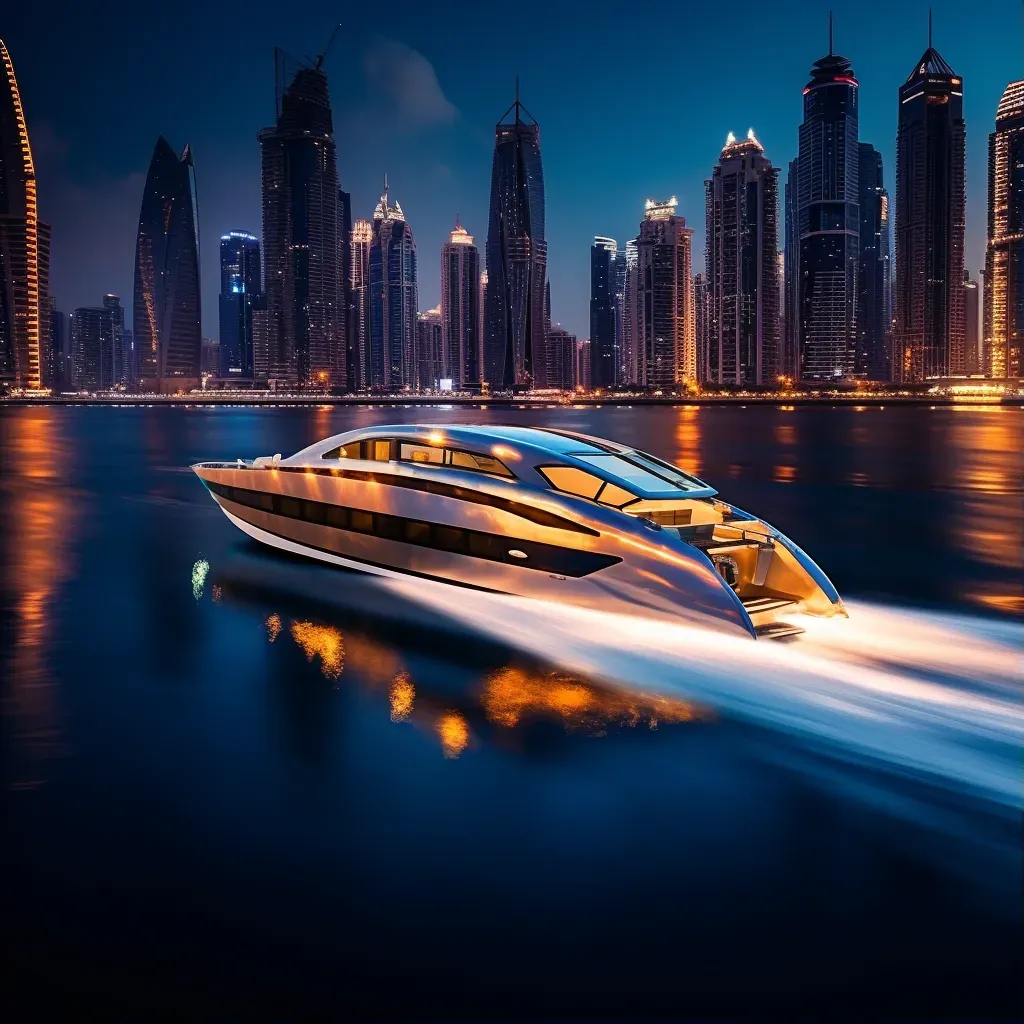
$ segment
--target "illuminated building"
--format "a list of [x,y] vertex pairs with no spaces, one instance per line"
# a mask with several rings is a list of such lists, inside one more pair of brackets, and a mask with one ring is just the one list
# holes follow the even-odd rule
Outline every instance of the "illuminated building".
[[597,235],[591,248],[590,333],[590,353],[592,361],[591,378],[594,388],[606,388],[614,386],[617,382],[618,359],[616,349],[616,280],[617,244],[614,239]]
[[137,355],[134,343],[134,335],[132,330],[126,327],[123,333],[123,343],[125,383],[129,388],[135,388],[137,384]]
[[666,202],[646,200],[645,215],[637,241],[636,291],[632,300],[636,313],[637,383],[656,389],[669,388],[696,377],[696,344],[692,292],[691,256],[693,230],[686,226],[685,219],[675,213],[677,202],[674,196]]
[[393,391],[416,387],[417,366],[414,358],[418,304],[416,247],[411,230],[398,203],[390,205],[387,182],[384,193],[374,212],[369,264],[370,387]]
[[212,372],[224,378],[253,378],[253,342],[252,313],[262,300],[262,262],[259,242],[253,235],[242,231],[233,231],[221,236],[220,254],[221,287],[219,299],[219,364]]
[[269,315],[264,301],[259,308],[254,308],[252,314],[253,344],[253,365],[255,381],[265,386],[269,379]]
[[356,372],[348,383],[351,391],[364,390],[369,387],[369,267],[370,248],[373,237],[373,227],[369,221],[361,219],[355,222],[352,229],[350,247],[351,252],[349,285],[350,327],[354,352],[353,362]]
[[613,282],[614,283],[615,343],[616,382],[620,384],[626,381],[625,371],[626,367],[625,350],[625,296],[626,274],[626,253],[623,249],[615,253]]
[[964,373],[963,289],[965,210],[965,125],[963,117],[962,81],[928,41],[928,47],[899,91],[896,182],[893,380],[914,383],[930,377],[942,377]]
[[765,154],[752,129],[741,142],[730,132],[706,189],[706,274],[707,300],[704,362],[697,368],[697,379],[711,384],[753,387],[774,385],[779,366],[778,309],[778,173]]
[[344,317],[341,332],[341,343],[344,353],[344,382],[337,385],[350,392],[354,391],[358,373],[358,359],[357,336],[353,329],[353,305],[351,291],[352,269],[352,247],[351,242],[353,225],[351,207],[351,194],[339,188],[338,197],[338,244],[340,281],[339,286],[339,302],[344,312]]
[[440,306],[417,315],[416,330],[415,373],[415,386],[417,390],[428,390],[437,388],[443,375],[444,351],[444,334]]
[[860,230],[857,326],[859,358],[865,363],[869,378],[877,380],[890,380],[889,351],[891,328],[891,290],[889,197],[884,185],[882,155],[869,144],[861,142],[859,146],[859,196]]
[[6,46],[0,39],[0,62],[3,79],[0,89],[0,381],[32,389],[42,387],[44,363],[48,361],[50,335],[48,313],[50,226],[39,220],[36,176],[26,121],[12,61]]
[[91,391],[109,390],[116,385],[127,383],[124,350],[124,311],[117,296],[108,294],[103,297],[102,305],[98,307],[79,307],[74,310],[71,317],[71,343],[74,387]]
[[440,306],[443,332],[441,378],[451,379],[456,390],[467,387],[478,389],[481,381],[482,340],[479,332],[480,320],[480,256],[472,236],[458,223],[442,247],[441,258],[441,297]]
[[201,356],[201,308],[196,190],[193,157],[187,144],[179,158],[164,137],[158,138],[146,179],[139,220],[135,260],[133,312],[133,335],[136,348],[139,390],[166,393],[190,390],[199,387]]
[[297,62],[279,50],[275,51],[277,75],[276,124],[259,132],[262,160],[263,249],[268,330],[268,378],[286,386],[341,389],[346,386],[347,334],[346,328],[347,296],[344,252],[344,200],[339,185],[327,75],[322,70],[323,55],[315,63]]
[[780,374],[795,379],[800,378],[800,336],[801,332],[800,273],[800,248],[798,186],[799,179],[798,162],[795,158],[788,164],[788,174],[785,188],[784,245],[784,283],[786,315],[780,349]]
[[590,390],[592,386],[591,374],[592,364],[590,352],[591,344],[589,339],[584,339],[577,342],[575,374],[576,386],[584,390]]
[[623,265],[623,290],[621,304],[621,354],[623,369],[622,382],[632,385],[640,383],[638,364],[637,339],[638,338],[637,273],[638,252],[636,239],[629,239],[625,245]]
[[547,382],[549,387],[565,390],[572,390],[578,383],[577,356],[577,336],[566,330],[559,324],[554,324],[548,332],[547,357]]
[[856,357],[856,296],[859,255],[858,170],[858,83],[849,60],[832,52],[831,18],[829,53],[813,64],[809,80],[803,91],[803,119],[799,129],[794,216],[793,230],[798,240],[796,279],[799,292],[792,306],[797,319],[796,342],[802,379],[824,380],[865,372]]
[[48,312],[50,324],[50,343],[52,355],[52,375],[50,384],[45,386],[50,386],[57,390],[65,389],[71,386],[71,354],[69,344],[69,333],[66,326],[64,314],[57,309],[55,297],[48,296]]
[[485,376],[492,389],[527,388],[544,385],[545,301],[547,254],[545,235],[545,201],[539,126],[519,100],[517,87],[516,100],[496,126],[492,169],[486,259],[488,280],[485,315]]
[[485,318],[486,312],[486,298],[488,279],[488,275],[486,269],[480,271],[479,282],[479,301],[478,336],[480,340],[481,362],[480,364],[481,372],[485,373],[486,361],[484,354],[484,349],[486,334],[486,322]]
[[969,272],[965,270],[963,279],[964,299],[964,334],[965,344],[964,369],[968,375],[984,374],[986,369],[983,357],[981,303],[982,290],[977,282],[970,278]]
[[989,375],[997,378],[1018,377],[1024,374],[1024,231],[1024,78],[1010,83],[1005,89],[997,109],[995,131],[989,135],[988,164],[988,239],[984,283],[984,347]]
[[710,330],[708,305],[709,301],[708,289],[705,276],[701,274],[696,274],[693,282],[695,333],[695,342],[697,355],[698,377],[702,368],[708,365],[708,350],[710,342]]

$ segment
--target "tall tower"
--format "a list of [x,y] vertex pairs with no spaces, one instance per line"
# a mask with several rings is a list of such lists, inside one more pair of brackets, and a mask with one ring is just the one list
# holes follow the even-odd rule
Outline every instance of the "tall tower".
[[984,368],[993,377],[1016,377],[1024,374],[1024,79],[1009,83],[997,108],[995,130],[989,137],[988,164],[988,239],[984,280]]
[[416,334],[415,369],[414,377],[416,389],[420,391],[435,389],[443,377],[443,334],[442,315],[439,307],[417,314]]
[[48,348],[51,336],[48,321],[50,226],[39,220],[35,171],[28,131],[12,60],[4,43],[0,40],[0,170],[0,381],[32,389],[41,387],[44,363],[49,361]]
[[350,280],[349,284],[351,319],[350,329],[352,337],[356,375],[349,383],[351,391],[366,390],[370,386],[369,377],[370,358],[369,353],[369,264],[370,250],[373,237],[373,226],[369,221],[361,219],[354,222],[351,238]]
[[338,178],[332,116],[326,75],[322,69],[323,56],[314,63],[298,62],[276,49],[277,91],[276,124],[259,132],[262,156],[263,235],[268,329],[268,375],[283,385],[303,388],[346,387],[346,288],[343,243],[345,213]]
[[623,263],[623,291],[621,307],[622,332],[621,355],[623,369],[622,382],[632,385],[641,383],[638,367],[637,341],[639,328],[637,322],[638,311],[637,306],[637,276],[638,256],[637,239],[626,240]]
[[798,198],[799,178],[798,162],[795,157],[789,164],[785,189],[784,246],[785,333],[783,337],[780,355],[780,375],[796,379],[800,377],[801,306],[799,206]]
[[260,244],[254,235],[242,231],[233,231],[221,236],[220,249],[221,288],[219,299],[219,375],[223,378],[252,379],[254,371],[253,312],[262,302],[262,270]]
[[545,234],[545,200],[539,126],[519,100],[517,84],[516,99],[496,126],[492,171],[486,261],[488,279],[485,318],[485,374],[492,389],[525,389],[545,383],[545,292],[547,253]]
[[199,387],[201,372],[201,296],[200,292],[198,210],[193,157],[187,144],[179,157],[161,135],[156,144],[146,180],[139,221],[135,259],[133,314],[133,336],[137,354],[139,390],[165,393],[190,390]]
[[636,310],[638,369],[638,382],[655,389],[671,388],[696,378],[696,352],[691,269],[692,229],[687,227],[684,218],[675,214],[677,201],[674,196],[666,202],[646,201],[645,214],[637,241],[636,292],[632,301]]
[[370,387],[393,391],[417,386],[417,369],[415,360],[418,302],[416,245],[399,203],[389,204],[388,186],[385,182],[385,191],[373,214],[373,232],[369,255],[370,333]]
[[74,370],[73,386],[91,391],[108,390],[117,385],[126,383],[124,361],[124,311],[116,294],[103,296],[102,305],[98,307],[81,307],[74,310],[71,317],[71,340]]
[[926,378],[964,373],[963,287],[965,215],[965,125],[963,117],[962,80],[931,45],[931,28],[929,23],[929,46],[899,90],[895,219],[896,275],[893,380],[916,383]]
[[778,256],[778,175],[751,129],[741,142],[730,132],[710,180],[706,180],[706,266],[708,297],[706,348],[706,363],[698,368],[698,378],[711,384],[750,387],[775,385],[779,364]]
[[442,247],[441,260],[442,377],[451,379],[456,390],[468,388],[479,389],[482,347],[479,331],[480,317],[480,254],[472,237],[458,222]]
[[809,80],[803,91],[803,120],[799,129],[799,147],[796,162],[795,230],[799,246],[797,270],[798,294],[794,311],[798,325],[796,336],[802,378],[810,380],[823,380],[864,372],[856,357],[856,303],[859,248],[858,171],[858,83],[849,60],[833,53],[831,17],[828,54],[813,64]]
[[891,327],[891,291],[889,197],[884,185],[882,157],[871,144],[860,142],[859,149],[860,260],[858,286],[858,355],[866,364],[868,376],[875,380],[890,380],[889,354]]
[[616,280],[617,246],[615,239],[596,235],[591,250],[590,333],[591,379],[593,388],[610,388],[618,382],[618,362],[616,348]]

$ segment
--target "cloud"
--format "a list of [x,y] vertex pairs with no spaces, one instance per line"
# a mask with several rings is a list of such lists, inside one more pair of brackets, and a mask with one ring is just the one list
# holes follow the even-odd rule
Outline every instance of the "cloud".
[[379,38],[364,56],[364,69],[370,86],[391,100],[398,115],[409,127],[420,128],[455,122],[459,112],[444,94],[432,65],[423,55],[397,40]]

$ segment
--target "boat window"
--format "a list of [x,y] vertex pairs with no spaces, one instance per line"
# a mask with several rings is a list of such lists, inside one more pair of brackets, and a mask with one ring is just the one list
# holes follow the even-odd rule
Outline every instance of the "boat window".
[[423,464],[442,465],[444,461],[445,450],[443,448],[427,445],[404,442],[400,443],[400,460]]
[[672,465],[644,452],[634,451],[629,454],[630,460],[636,461],[641,465],[664,477],[674,484],[682,489],[704,489],[707,485],[697,478],[690,475]]
[[590,499],[594,499],[605,482],[599,478],[578,468],[566,466],[547,466],[536,468],[555,489]]
[[363,451],[362,456],[365,459],[375,461],[389,461],[391,458],[391,441],[388,439],[374,439],[362,442]]
[[457,450],[448,450],[448,463],[454,467],[468,469],[508,477],[513,477],[512,472],[498,459],[490,455]]
[[344,446],[339,446],[326,452],[321,455],[321,459],[337,459],[353,457],[358,457],[358,441],[355,446],[355,456],[349,454],[348,449]]
[[631,502],[637,500],[637,495],[615,484],[609,483],[605,483],[605,485],[597,496],[599,503],[611,506],[617,508],[621,508]]
[[623,483],[632,484],[648,491],[663,491],[670,487],[677,487],[681,485],[669,480],[663,475],[659,475],[619,455],[581,455],[575,457],[614,476]]

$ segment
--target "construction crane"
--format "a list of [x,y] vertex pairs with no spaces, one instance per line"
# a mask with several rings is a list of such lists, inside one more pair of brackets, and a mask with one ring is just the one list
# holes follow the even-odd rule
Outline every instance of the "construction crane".
[[317,56],[315,63],[315,70],[319,72],[322,68],[324,62],[331,48],[342,25],[339,23],[334,29],[327,44],[322,53]]

